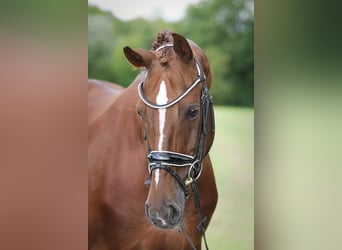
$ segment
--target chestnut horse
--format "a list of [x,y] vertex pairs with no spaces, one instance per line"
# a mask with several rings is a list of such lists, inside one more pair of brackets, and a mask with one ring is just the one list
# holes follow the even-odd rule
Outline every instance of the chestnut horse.
[[165,250],[201,249],[201,241],[217,204],[217,192],[214,174],[208,153],[214,138],[214,121],[211,97],[209,93],[211,82],[210,66],[204,53],[195,43],[178,34],[164,30],[159,33],[150,50],[124,48],[124,54],[132,65],[143,69],[131,85],[126,89],[100,81],[93,80],[89,82],[88,95],[89,118],[88,123],[88,161],[89,219],[88,239],[89,249],[129,250],[133,249],[150,250],[160,249]]

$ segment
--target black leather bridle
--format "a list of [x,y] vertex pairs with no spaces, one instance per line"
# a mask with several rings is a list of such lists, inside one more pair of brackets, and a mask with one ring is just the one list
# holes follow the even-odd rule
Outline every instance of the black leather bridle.
[[[199,178],[202,171],[202,161],[209,149],[213,141],[214,135],[214,123],[213,104],[212,97],[206,84],[206,78],[200,63],[199,60],[196,60],[196,67],[198,72],[198,76],[188,88],[179,96],[173,100],[165,104],[161,105],[153,103],[144,95],[143,88],[143,80],[138,87],[138,93],[141,100],[148,106],[155,109],[165,109],[174,105],[180,101],[193,89],[200,83],[202,88],[200,97],[201,101],[201,119],[199,140],[197,148],[194,155],[188,155],[176,152],[166,151],[149,151],[147,155],[149,173],[152,174],[153,170],[158,169],[162,169],[167,171],[175,178],[182,188],[187,197],[189,193],[187,186],[191,184],[194,180]],[[210,111],[211,142],[207,152],[204,152],[205,140],[208,133],[208,115]],[[170,167],[188,167],[188,174],[185,180],[176,173],[177,172]]]
[[[198,59],[196,59],[196,66],[198,74],[197,78],[192,83],[181,95],[169,102],[161,105],[151,102],[144,94],[143,88],[144,80],[138,86],[138,94],[143,103],[149,107],[155,109],[165,109],[170,107],[181,101],[183,98],[199,84],[201,84],[200,104],[201,114],[201,118],[199,140],[194,155],[189,155],[176,152],[166,151],[151,151],[149,148],[147,156],[149,174],[152,175],[153,170],[158,169],[163,169],[173,176],[182,188],[186,197],[188,197],[189,193],[188,186],[191,184],[194,195],[196,208],[197,208],[200,219],[200,223],[197,228],[202,232],[205,241],[206,249],[208,249],[207,243],[205,237],[205,225],[206,217],[203,218],[201,211],[198,188],[198,180],[202,171],[202,161],[209,150],[213,142],[215,130],[214,114],[212,97],[206,84],[206,78],[201,65]],[[171,167],[188,167],[187,176],[185,179],[178,175],[176,171]],[[211,141],[205,153],[205,142],[207,136],[210,136]],[[156,51],[164,48],[174,46],[171,44],[166,44],[157,49]],[[208,132],[208,114],[210,117],[210,135]],[[193,249],[196,249],[192,243],[183,232]]]

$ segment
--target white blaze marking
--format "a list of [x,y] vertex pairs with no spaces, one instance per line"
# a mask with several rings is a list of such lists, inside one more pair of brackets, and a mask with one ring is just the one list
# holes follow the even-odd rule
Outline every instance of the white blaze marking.
[[156,169],[155,172],[155,183],[156,189],[158,184],[159,183],[159,179],[160,173],[159,174],[160,169]]
[[[164,137],[164,129],[165,123],[166,109],[164,108],[160,108],[162,109],[158,109],[159,113],[159,133],[158,150],[161,151]],[[166,86],[165,81],[161,81],[159,92],[156,98],[156,102],[158,105],[162,105],[167,103],[168,100],[167,95]],[[155,173],[155,184],[157,188],[157,186],[159,181],[159,177],[160,173],[158,168]]]
[[[161,150],[164,136],[163,129],[164,131],[165,121],[166,109],[164,108],[160,108],[162,109],[158,109],[159,113],[159,133],[160,131],[158,146],[158,150]],[[164,81],[161,81],[159,92],[156,98],[156,102],[158,105],[162,105],[167,103],[168,98],[167,97],[166,86]]]
[[161,221],[164,227],[166,225],[166,221],[162,218],[160,216],[158,212],[155,214],[157,215],[157,219]]

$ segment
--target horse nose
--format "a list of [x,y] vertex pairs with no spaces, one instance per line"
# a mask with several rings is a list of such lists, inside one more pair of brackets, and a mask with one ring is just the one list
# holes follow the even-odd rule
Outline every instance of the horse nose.
[[182,214],[181,211],[180,207],[176,204],[175,203],[171,203],[167,204],[167,206],[159,208],[160,209],[155,210],[151,209],[151,207],[149,203],[145,203],[145,211],[147,218],[149,218],[154,225],[160,228],[164,228],[169,229],[174,228],[180,222]]

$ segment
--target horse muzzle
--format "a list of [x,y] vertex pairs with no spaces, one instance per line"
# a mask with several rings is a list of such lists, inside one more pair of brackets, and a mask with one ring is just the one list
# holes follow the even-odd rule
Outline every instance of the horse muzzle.
[[162,206],[157,209],[153,209],[150,204],[146,202],[145,205],[145,212],[147,217],[152,223],[154,225],[159,228],[164,229],[173,229],[181,225],[182,220],[183,216],[183,210],[180,206],[173,202],[169,202],[164,206]]

